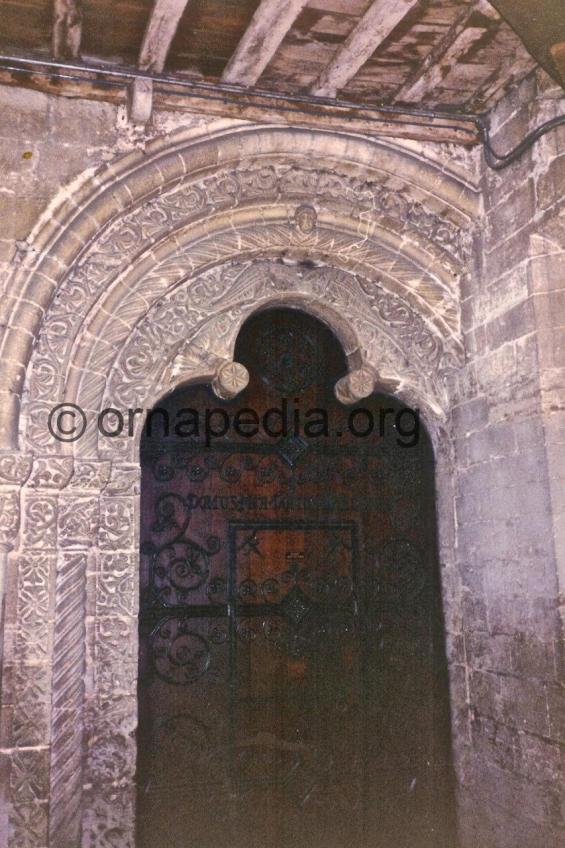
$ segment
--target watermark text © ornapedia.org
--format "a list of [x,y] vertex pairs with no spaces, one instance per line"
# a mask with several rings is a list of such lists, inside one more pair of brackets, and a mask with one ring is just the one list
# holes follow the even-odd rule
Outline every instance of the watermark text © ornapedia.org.
[[380,407],[376,411],[362,406],[356,406],[346,411],[339,425],[332,425],[328,411],[320,406],[302,410],[297,399],[292,402],[284,397],[278,406],[274,406],[260,413],[250,407],[229,411],[221,407],[198,409],[187,407],[172,412],[161,406],[149,410],[138,407],[124,410],[108,407],[89,418],[83,409],[73,403],[61,403],[51,409],[48,418],[48,427],[52,437],[61,442],[75,442],[83,436],[89,426],[95,425],[99,434],[106,438],[134,437],[141,424],[146,438],[188,438],[202,441],[209,447],[215,439],[223,438],[231,433],[242,438],[266,437],[276,439],[294,436],[309,439],[317,439],[350,434],[356,438],[366,438],[374,435],[384,438],[392,429],[400,447],[413,447],[419,443],[420,425],[419,409]]

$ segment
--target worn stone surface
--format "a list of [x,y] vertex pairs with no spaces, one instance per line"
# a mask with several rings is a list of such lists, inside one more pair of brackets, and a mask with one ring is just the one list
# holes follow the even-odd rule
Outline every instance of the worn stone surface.
[[[460,834],[462,846],[556,846],[565,840],[562,738],[557,730],[565,711],[563,649],[564,528],[563,515],[563,426],[559,427],[565,395],[565,363],[562,352],[565,306],[562,296],[565,241],[564,217],[565,178],[555,137],[548,136],[517,163],[499,174],[484,169],[482,183],[484,221],[477,247],[478,272],[462,299],[462,326],[468,361],[455,380],[452,422],[456,456],[457,559],[463,586],[461,631],[467,668],[470,734],[461,751],[461,803]],[[551,115],[533,79],[519,89],[492,116],[496,149],[510,150],[528,131]],[[563,112],[563,101],[550,104],[555,113]]]

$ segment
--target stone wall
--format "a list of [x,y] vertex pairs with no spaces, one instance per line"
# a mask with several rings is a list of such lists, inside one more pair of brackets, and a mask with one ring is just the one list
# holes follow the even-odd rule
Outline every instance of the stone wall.
[[120,147],[116,110],[111,105],[50,97],[37,92],[0,86],[0,109],[2,116],[0,124],[0,214],[2,222],[0,237],[0,279],[6,284],[18,244],[25,250],[25,240],[42,215],[63,187],[70,187],[74,179],[80,177],[115,154]]
[[[461,309],[467,361],[456,381],[452,414],[456,465],[456,556],[461,583],[461,638],[457,643],[470,711],[461,717],[467,724],[467,741],[460,753],[462,845],[471,848],[552,848],[564,844],[564,753],[565,731],[563,617],[565,559],[565,131],[563,127],[545,137],[518,162],[497,174],[484,166],[482,179],[483,219],[476,245],[476,272],[462,292]],[[527,132],[565,109],[565,99],[542,78],[533,76],[501,103],[492,117],[493,146],[504,153],[516,145]]]

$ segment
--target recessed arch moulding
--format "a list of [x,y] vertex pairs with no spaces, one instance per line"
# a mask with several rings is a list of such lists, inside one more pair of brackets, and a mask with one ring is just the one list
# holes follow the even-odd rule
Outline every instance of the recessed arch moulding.
[[[450,378],[463,362],[458,300],[461,277],[469,272],[471,238],[477,201],[473,189],[427,160],[391,144],[340,134],[244,125],[193,138],[181,132],[110,165],[84,182],[29,239],[29,248],[8,286],[2,359],[5,369],[0,464],[4,551],[11,553],[14,595],[6,610],[16,635],[3,662],[23,670],[12,677],[12,702],[20,717],[2,747],[10,753],[10,845],[132,845],[136,651],[138,467],[136,438],[107,438],[96,432],[95,417],[105,407],[149,409],[164,393],[189,380],[212,379],[231,356],[241,323],[255,310],[272,305],[295,305],[325,320],[342,340],[351,371],[362,368],[374,375],[375,383],[421,410],[436,443],[440,497],[448,498],[449,441],[446,432]],[[69,445],[55,440],[46,425],[50,409],[63,401],[82,407],[89,423],[83,437]],[[30,821],[31,799],[17,789],[31,769],[38,795]],[[46,633],[41,645],[23,624],[33,609]]]

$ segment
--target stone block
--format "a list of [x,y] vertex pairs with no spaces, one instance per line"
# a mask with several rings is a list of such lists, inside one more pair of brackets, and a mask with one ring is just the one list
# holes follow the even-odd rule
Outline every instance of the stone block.
[[[551,291],[536,293],[533,298],[537,328],[541,335],[559,328],[565,333],[565,285],[562,289]],[[565,269],[563,273],[565,278]],[[565,263],[565,255],[563,258]]]
[[465,636],[465,644],[467,660],[471,669],[484,672],[500,673],[507,674],[513,671],[513,659],[512,652],[513,642],[512,637],[505,635],[498,636],[485,632],[474,632]]
[[490,763],[504,771],[515,772],[519,764],[519,732],[495,720],[475,714],[471,723],[472,743],[474,753],[482,760]]
[[468,457],[469,463],[488,462],[496,458],[508,456],[516,452],[516,438],[513,421],[503,421],[488,426],[481,430],[470,435],[468,441]]
[[462,595],[462,622],[464,631],[472,632],[473,631],[479,631],[488,632],[488,627],[487,607],[483,599],[471,595],[468,591],[464,591]]
[[563,768],[562,751],[559,745],[543,738],[524,732],[519,732],[517,739],[517,755],[516,770],[530,781],[555,788],[561,786],[564,777]]
[[544,427],[544,422],[541,415],[531,416],[512,421],[515,435],[517,451],[521,453],[522,451],[529,452],[534,449],[538,449],[545,444],[546,433]]
[[512,636],[517,633],[527,633],[548,640],[555,638],[556,617],[555,608],[555,599],[546,597],[542,595],[533,595],[522,588],[519,592],[511,588],[512,583],[511,576],[506,577],[505,581],[507,588],[500,588],[501,573],[491,578],[490,573],[486,582],[487,590],[487,601],[489,628],[493,635],[504,634]]
[[[526,182],[519,184],[513,192],[488,211],[486,231],[486,237],[490,250],[525,228],[532,221],[535,211],[535,192],[533,179],[529,178]],[[502,270],[507,271],[509,266]]]
[[500,717],[508,726],[515,727],[520,730],[545,736],[549,736],[549,729],[548,710],[545,687],[537,681],[526,680],[522,678],[505,676],[500,679]]
[[536,188],[537,200],[540,207],[544,209],[562,200],[565,195],[565,155],[561,155],[551,161],[544,173],[540,174],[538,178]]
[[483,717],[490,717],[497,720],[500,716],[500,689],[501,679],[500,675],[491,673],[474,670],[469,675],[469,699],[471,708],[473,715]]
[[493,350],[508,342],[518,339],[532,332],[535,328],[535,314],[532,301],[528,299],[512,307],[507,311],[486,324],[486,338],[489,348]]
[[538,342],[540,362],[542,368],[548,367],[551,368],[565,369],[565,332],[560,331],[554,332],[542,332],[538,334]]
[[99,522],[98,507],[98,502],[96,498],[63,498],[60,503],[58,521],[58,534],[59,544],[64,548],[89,548],[96,537]]
[[563,682],[550,684],[547,687],[547,698],[549,718],[549,738],[561,744],[565,744],[565,686]]
[[453,426],[456,433],[463,435],[482,428],[486,424],[488,420],[489,405],[487,399],[483,397],[479,397],[457,405],[452,409],[452,416]]
[[553,639],[544,640],[531,633],[517,633],[511,639],[511,665],[515,674],[522,678],[535,678],[547,680],[555,679],[556,673],[555,647]]
[[[530,99],[526,93],[519,88],[512,90],[509,96],[500,104],[491,117],[492,144],[504,149],[512,149],[520,142],[530,129],[531,109]],[[533,97],[533,85],[529,84],[532,90]]]
[[549,246],[553,252],[548,255],[535,256],[531,258],[528,263],[528,272],[529,286],[532,293],[553,292],[559,292],[565,290],[565,252],[557,252],[553,244]]
[[529,238],[522,232],[507,233],[505,239],[496,244],[489,239],[485,239],[484,248],[483,274],[487,280],[495,280],[508,273],[509,269],[515,268],[522,262],[526,261],[529,256]]

